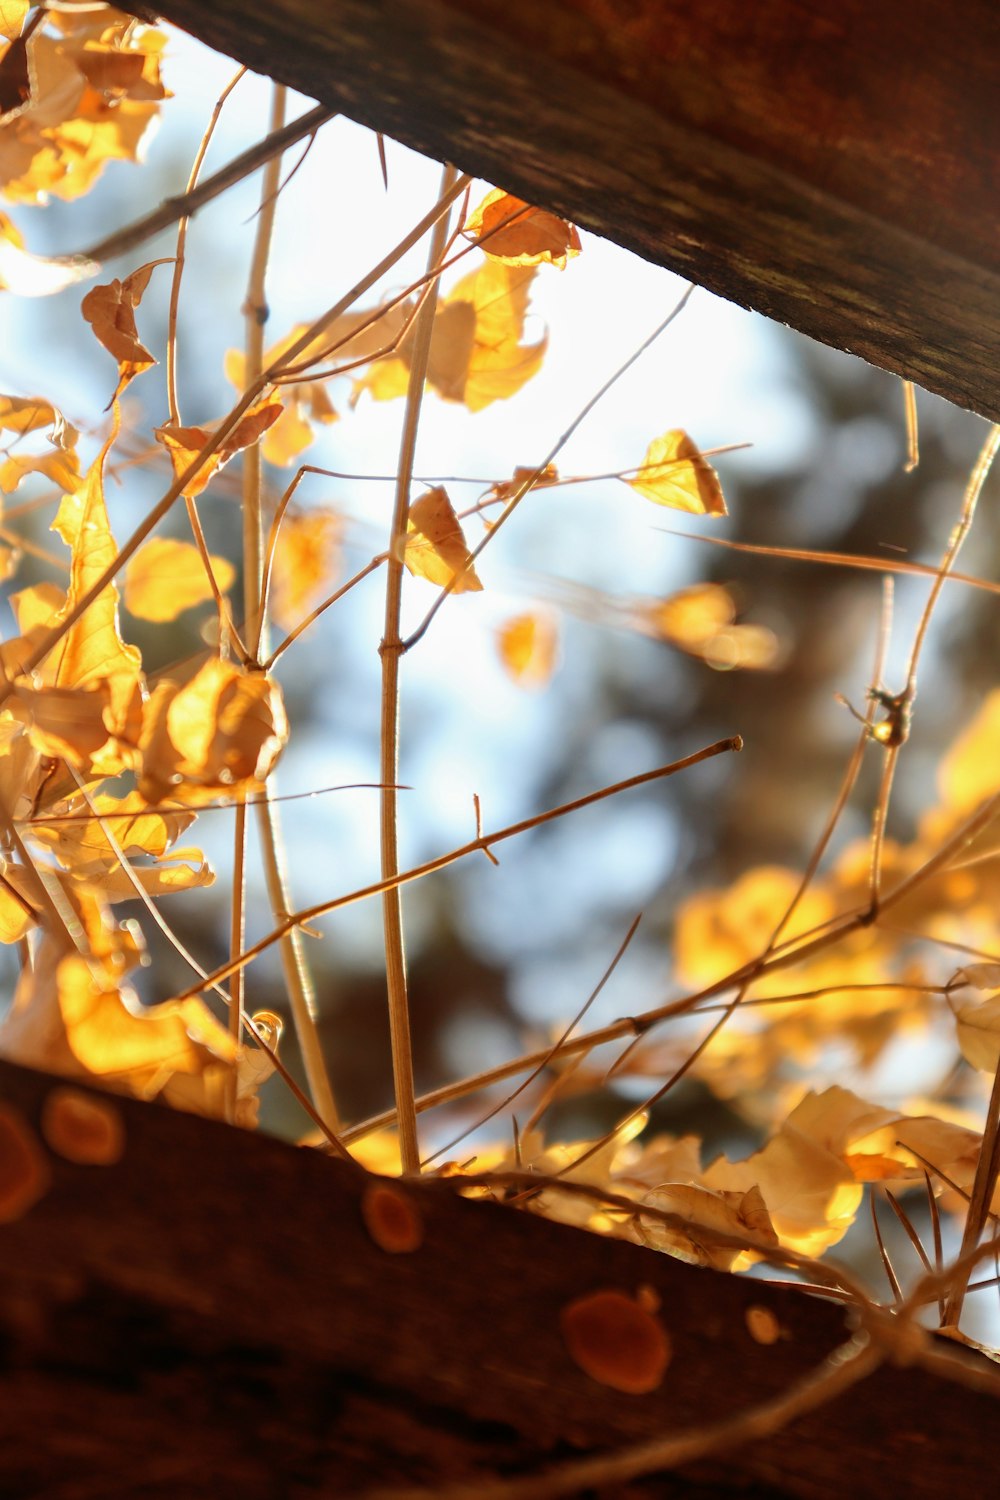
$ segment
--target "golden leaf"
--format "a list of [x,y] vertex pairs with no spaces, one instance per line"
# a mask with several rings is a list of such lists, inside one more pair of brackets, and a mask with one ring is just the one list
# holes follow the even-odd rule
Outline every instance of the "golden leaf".
[[[675,956],[680,982],[694,986],[709,983],[740,968],[764,951],[778,922],[798,890],[801,878],[792,870],[774,866],[765,866],[750,870],[727,889],[697,893],[683,902],[677,914]],[[783,935],[787,939],[821,925],[834,913],[831,895],[814,885],[803,897]]]
[[976,716],[954,743],[942,761],[938,771],[938,789],[943,802],[951,813],[961,816],[969,814],[988,796],[1000,789],[1000,773],[996,753],[996,746],[1000,737],[1000,689],[994,689],[986,695]]
[[984,1001],[961,1006],[956,1012],[957,1034],[959,1046],[963,1056],[972,1067],[994,1075],[1000,1063],[1000,993]]
[[137,791],[120,798],[105,794],[90,797],[92,808],[83,797],[72,798],[47,819],[32,823],[32,837],[49,847],[57,860],[68,870],[99,862],[109,868],[117,862],[107,836],[105,827],[126,856],[144,855],[158,860],[194,821],[195,813],[182,810],[163,812],[151,809]]
[[452,592],[481,591],[482,585],[470,563],[470,554],[459,523],[446,491],[442,486],[435,486],[411,506],[403,560],[410,573],[439,585],[447,585],[457,578]]
[[340,561],[340,546],[344,525],[342,517],[331,509],[318,508],[284,516],[272,563],[269,597],[271,616],[283,629],[292,630],[320,602],[336,576]]
[[696,1184],[678,1184],[659,1185],[642,1200],[645,1205],[683,1220],[681,1225],[640,1213],[639,1223],[642,1240],[650,1246],[693,1264],[713,1267],[720,1270],[741,1269],[758,1257],[736,1245],[718,1243],[717,1236],[748,1238],[774,1248],[779,1243],[759,1189],[755,1185],[748,1190],[718,1191]]
[[688,435],[682,429],[672,429],[649,444],[641,469],[626,483],[656,503],[696,514],[723,516],[727,511],[717,474]]
[[[135,764],[140,725],[143,690],[140,651],[122,640],[118,626],[118,589],[110,582],[77,622],[71,626],[43,668],[44,679],[59,687],[85,688],[106,682],[110,701],[105,713],[109,738],[107,746],[93,759],[91,769],[95,774],[112,775]],[[70,587],[64,609],[47,623],[57,625],[113,562],[119,553],[110,529],[104,497],[102,472],[106,448],[95,460],[80,486],[64,496],[52,527],[72,550]]]
[[549,612],[531,611],[512,617],[497,631],[497,646],[501,662],[511,677],[523,687],[536,688],[544,686],[552,677],[558,661],[558,634],[553,616]]
[[215,1116],[223,1114],[227,1076],[239,1057],[236,1044],[200,1000],[171,1001],[149,1008],[140,1007],[129,990],[112,985],[92,965],[76,954],[63,957],[53,939],[44,939],[35,968],[22,974],[11,1009],[0,1028],[0,1051],[11,1059],[68,1077],[95,1079],[147,1099],[157,1097],[180,1108]]
[[24,241],[6,215],[0,214],[0,290],[8,290],[17,295],[30,297],[51,295],[61,292],[74,283],[92,276],[98,269],[95,264],[81,258],[46,258],[33,255],[24,248]]
[[151,262],[139,268],[124,279],[92,288],[84,297],[81,304],[81,312],[101,344],[118,362],[119,380],[115,395],[119,396],[132,379],[157,362],[139,340],[135,320],[135,310],[141,301],[157,262]]
[[74,490],[80,483],[79,459],[75,451],[56,448],[43,455],[12,454],[0,466],[0,492],[13,493],[28,474],[37,473],[44,475],[61,491]]
[[8,698],[7,705],[11,714],[25,725],[30,743],[44,756],[61,759],[82,770],[89,770],[106,750],[111,734],[110,724],[111,695],[108,680],[102,680],[83,687],[62,687],[50,684],[39,687],[19,686]]
[[[482,267],[466,276],[439,305],[435,318],[428,365],[428,382],[443,399],[464,403],[473,412],[516,393],[540,369],[548,339],[527,346],[521,342],[534,267],[513,267],[488,258]],[[366,389],[379,401],[406,395],[413,330],[409,330],[393,356],[375,362],[365,376],[355,383],[352,405]]]
[[40,398],[21,398],[10,396],[0,396],[0,429],[23,435],[48,428],[51,442],[60,448],[72,447],[77,437],[76,431],[66,423],[62,413],[50,403]]
[[[213,476],[239,452],[255,443],[278,419],[283,409],[282,403],[271,395],[261,399],[250,407],[220,446],[205,462],[184,488],[183,494],[191,498],[196,497],[205,489]],[[177,480],[181,477],[213,437],[213,427],[186,427],[168,423],[154,430],[154,436],[167,449]]]
[[31,0],[0,0],[0,36],[10,39],[17,38],[20,34]]
[[288,738],[288,726],[279,686],[264,674],[245,672],[230,663],[215,659],[208,661],[188,683],[181,687],[170,681],[160,682],[146,707],[143,720],[140,792],[152,804],[169,798],[194,807],[219,796],[259,791]]
[[563,270],[569,258],[580,254],[580,239],[575,227],[553,213],[533,207],[500,189],[493,189],[464,224],[463,234],[477,243],[488,256],[513,266],[529,266],[550,262]]
[[61,12],[56,23],[60,34],[38,31],[30,41],[31,95],[0,133],[0,188],[9,200],[44,202],[50,194],[69,200],[87,191],[110,159],[138,160],[143,138],[167,92],[159,79],[159,58],[165,39],[161,33],[141,29],[119,12],[97,8],[86,13]]
[[[172,621],[183,611],[214,598],[201,555],[193,544],[172,539],[153,538],[138,550],[125,568],[124,603],[129,612],[138,618],[157,622]],[[219,590],[224,593],[232,586],[236,570],[227,559],[212,555],[210,561]]]

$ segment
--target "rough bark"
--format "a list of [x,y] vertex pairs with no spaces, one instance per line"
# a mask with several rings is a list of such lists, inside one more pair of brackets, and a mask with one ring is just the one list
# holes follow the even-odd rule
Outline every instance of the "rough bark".
[[[51,1156],[52,1187],[24,1217],[0,1229],[0,1493],[8,1497],[185,1496],[185,1500],[356,1494],[375,1485],[472,1480],[530,1470],[571,1456],[686,1430],[762,1401],[800,1379],[846,1336],[844,1310],[832,1302],[708,1270],[492,1203],[462,1199],[445,1183],[404,1186],[423,1224],[423,1243],[410,1254],[387,1254],[369,1237],[359,1208],[367,1174],[324,1155],[122,1098],[127,1149],[115,1166],[80,1166]],[[886,1368],[837,1402],[768,1441],[687,1473],[638,1481],[628,1495],[693,1495],[729,1492],[820,1497],[978,1493],[991,1464],[996,1400],[910,1369]],[[568,1301],[602,1287],[633,1294],[642,1286],[658,1295],[674,1358],[659,1389],[646,1396],[621,1394],[585,1376],[568,1355],[558,1315]],[[51,1078],[0,1062],[0,1095],[37,1130]],[[744,1315],[752,1303],[773,1309],[783,1334],[772,1346],[754,1343]]]
[[159,0],[162,14],[224,52],[387,134],[551,208],[720,294],[884,367],[994,419],[1000,418],[995,366],[1000,330],[1000,247],[994,226],[1000,181],[996,102],[1000,94],[1000,10],[989,0],[966,0],[959,21],[943,0],[849,0],[819,9],[790,0],[719,0],[698,6],[681,0],[342,0]]

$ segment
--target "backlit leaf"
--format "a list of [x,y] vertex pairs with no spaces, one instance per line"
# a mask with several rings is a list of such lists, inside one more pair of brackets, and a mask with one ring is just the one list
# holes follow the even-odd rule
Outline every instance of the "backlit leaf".
[[[263,398],[250,407],[220,446],[202,465],[182,491],[187,497],[195,497],[204,490],[214,475],[242,450],[253,445],[279,418],[283,409],[281,402],[272,396]],[[167,449],[177,479],[183,475],[214,435],[213,427],[180,426],[168,423],[154,430],[154,436]]]
[[10,494],[16,491],[23,479],[30,474],[38,473],[49,479],[60,491],[75,489],[80,483],[79,458],[75,451],[56,448],[43,455],[14,453],[0,464],[0,491]]
[[573,226],[553,213],[533,207],[500,189],[493,189],[465,223],[462,233],[479,244],[486,255],[512,266],[530,266],[548,262],[564,269],[568,259],[580,253],[579,235]]
[[30,5],[31,0],[0,0],[0,36],[11,39],[19,36]]
[[468,566],[471,555],[446,490],[436,485],[411,506],[403,562],[412,574],[439,585],[448,585],[457,577],[453,592],[481,591],[482,585],[472,566]]
[[168,680],[158,684],[144,711],[140,792],[150,803],[171,800],[194,806],[220,796],[258,791],[277,760],[289,733],[279,686],[264,674],[246,672],[228,662],[209,660],[189,682],[180,687]]
[[956,1013],[958,1043],[964,1057],[973,1067],[994,1075],[1000,1063],[1000,993],[982,1002],[965,1005],[959,1008]]
[[[138,618],[157,622],[170,621],[186,610],[213,598],[202,557],[194,544],[167,538],[153,538],[138,550],[125,568],[124,603],[129,612]],[[226,593],[235,579],[235,569],[227,559],[213,555],[210,561],[219,590]]]
[[682,429],[673,429],[650,443],[640,471],[626,481],[637,491],[657,503],[691,513],[724,516],[727,511],[717,474],[688,435]]
[[[141,716],[142,690],[141,654],[136,647],[123,643],[118,626],[118,590],[113,582],[108,584],[79,620],[71,626],[43,668],[47,678],[60,688],[86,688],[105,683],[110,696],[105,715],[108,731],[108,745],[93,758],[92,771],[110,776],[135,763]],[[72,550],[70,586],[64,609],[48,622],[53,626],[81,599],[119,554],[111,532],[103,492],[103,466],[105,451],[101,450],[78,489],[64,495],[52,527]]]

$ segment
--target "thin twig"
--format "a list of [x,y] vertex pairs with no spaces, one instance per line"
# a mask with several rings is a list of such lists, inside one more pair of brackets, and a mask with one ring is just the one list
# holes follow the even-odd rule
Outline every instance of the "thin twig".
[[[380,861],[383,880],[393,880],[399,873],[397,795],[394,788],[398,775],[399,745],[399,669],[403,646],[400,630],[403,572],[411,487],[419,419],[428,366],[437,302],[437,279],[430,281],[414,329],[387,561],[384,625],[379,651],[381,664],[380,727]],[[401,892],[398,884],[385,889],[382,898],[384,948],[394,1087],[403,1171],[419,1171],[420,1161],[417,1131]],[[448,215],[436,222],[429,249],[427,275],[432,278],[443,256],[448,234]],[[439,197],[445,197],[457,179],[455,168],[444,166]]]

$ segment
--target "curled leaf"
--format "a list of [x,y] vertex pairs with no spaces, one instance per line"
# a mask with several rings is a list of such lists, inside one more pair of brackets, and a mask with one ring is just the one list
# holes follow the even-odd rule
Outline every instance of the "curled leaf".
[[[194,498],[203,491],[213,476],[239,452],[257,442],[278,419],[283,409],[282,403],[274,397],[265,397],[251,406],[222,443],[205,461],[185,486],[183,495]],[[177,479],[181,477],[215,435],[212,427],[186,427],[168,423],[154,430],[154,436],[167,449]]]
[[142,761],[139,791],[153,804],[169,798],[195,807],[220,795],[259,790],[287,741],[288,725],[279,686],[264,674],[245,672],[230,663],[215,659],[208,661],[190,682],[180,687],[169,680],[159,683],[144,711],[141,743]]
[[627,482],[640,493],[657,503],[691,513],[724,516],[727,511],[717,473],[685,431],[674,428],[650,443],[640,470]]
[[81,304],[81,312],[101,344],[118,361],[119,379],[115,394],[119,396],[132,379],[156,363],[155,359],[139,340],[135,320],[135,312],[148,285],[153,270],[161,261],[145,264],[125,278],[92,288],[84,297]]
[[532,266],[545,262],[565,269],[568,259],[580,253],[580,239],[575,227],[553,213],[532,206],[500,189],[493,189],[465,223],[462,233],[478,244],[488,256],[512,266]]
[[412,575],[443,586],[454,582],[453,593],[481,591],[482,585],[471,563],[471,554],[466,544],[462,530],[446,490],[436,485],[411,506],[403,562]]

